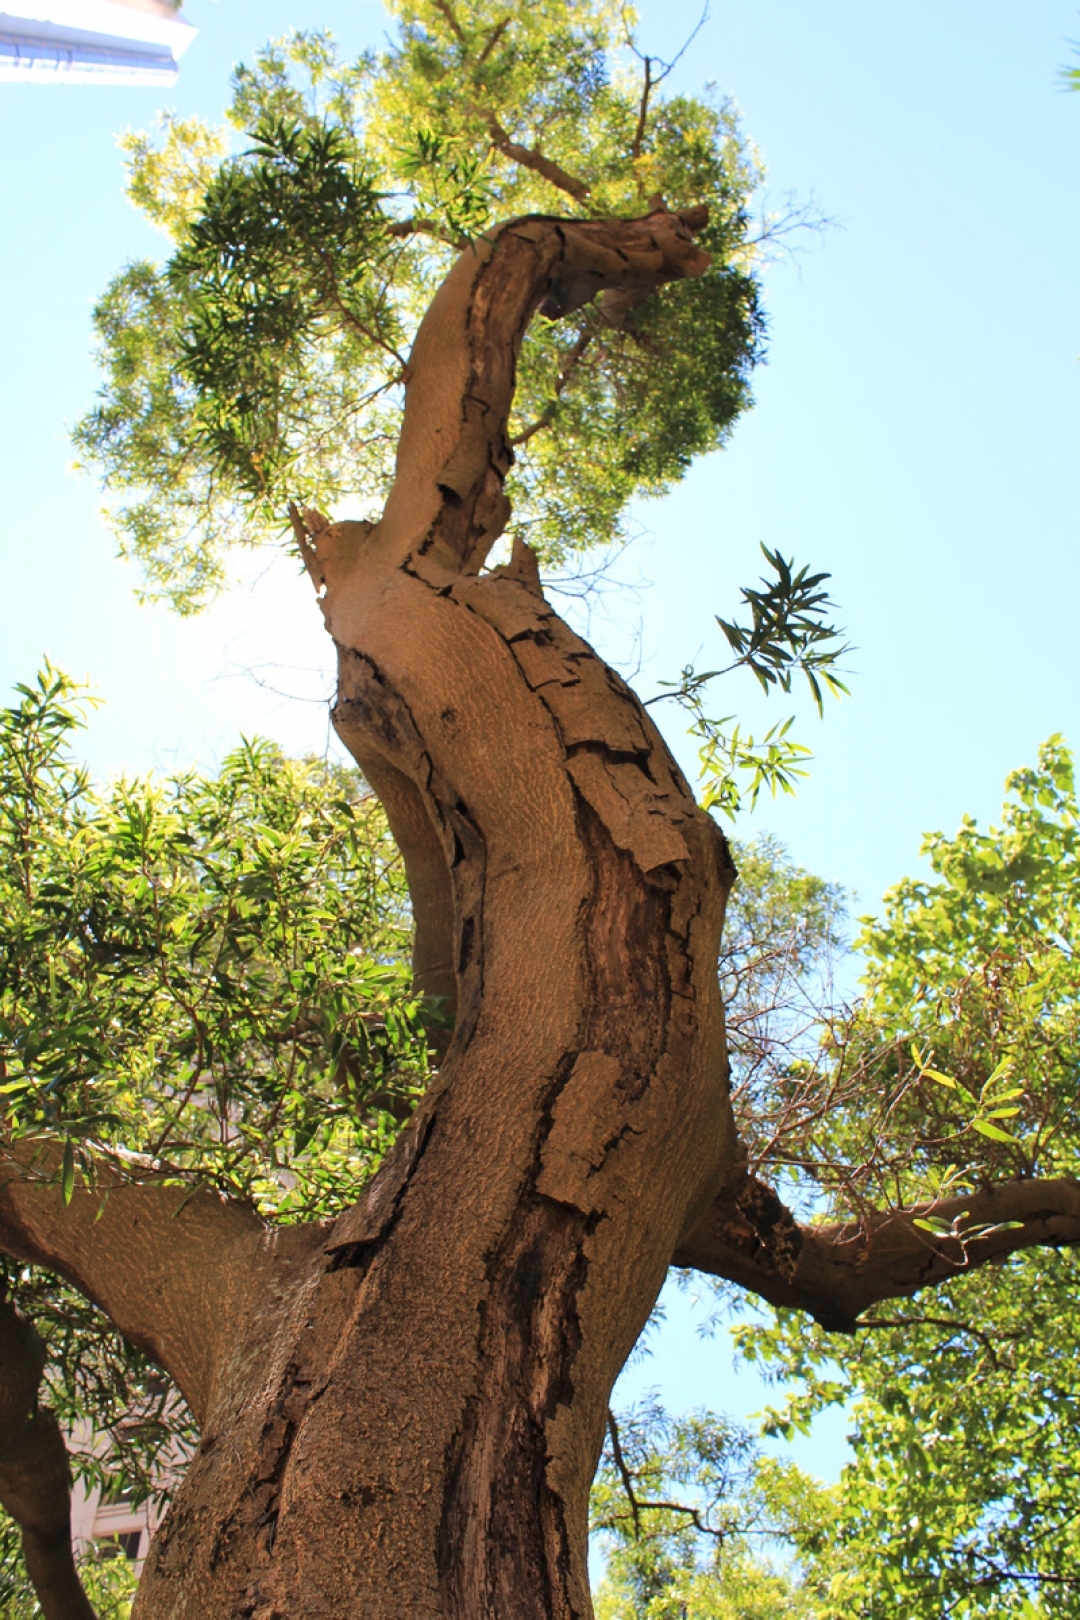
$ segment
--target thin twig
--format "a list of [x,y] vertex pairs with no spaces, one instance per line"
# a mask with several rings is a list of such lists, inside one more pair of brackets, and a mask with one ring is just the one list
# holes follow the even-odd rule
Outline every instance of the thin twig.
[[607,1411],[607,1426],[612,1446],[613,1457],[629,1501],[633,1518],[635,1540],[640,1537],[640,1512],[631,1474],[627,1466],[621,1445],[617,1421],[613,1412],[609,1407]]
[[554,407],[591,342],[593,334],[587,330],[582,332],[566,356],[558,374],[553,389],[554,397],[539,418],[511,438],[510,443],[512,447],[516,448],[525,443],[537,433],[550,425],[554,414]]
[[644,80],[637,124],[631,148],[631,159],[636,162],[640,156],[646,125],[650,92],[652,85],[651,70],[652,58],[646,54],[644,58]]

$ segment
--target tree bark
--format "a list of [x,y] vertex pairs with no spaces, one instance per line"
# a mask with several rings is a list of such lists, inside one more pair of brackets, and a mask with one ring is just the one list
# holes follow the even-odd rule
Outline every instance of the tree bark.
[[533,312],[565,313],[605,289],[645,292],[708,263],[691,238],[705,211],[622,222],[516,221],[462,255],[423,322],[412,353],[396,483],[379,526],[302,524],[304,549],[340,659],[335,725],[384,802],[414,891],[420,981],[456,1005],[455,1033],[437,1081],[365,1198],[328,1229],[282,1232],[273,1292],[258,1291],[212,1386],[203,1442],[176,1503],[154,1542],[135,1613],[142,1620],[201,1615],[287,1620],[438,1616],[442,1620],[582,1620],[591,1613],[586,1568],[587,1502],[611,1386],[655,1299],[677,1240],[736,1162],[715,966],[724,903],[733,874],[723,836],[701,812],[639,701],[545,603],[531,558],[520,545],[508,567],[479,573],[509,514],[501,483],[512,458],[506,435],[517,347]]
[[74,1564],[70,1516],[70,1471],[63,1437],[53,1413],[38,1406],[38,1392],[46,1357],[45,1347],[32,1324],[6,1299],[0,1299],[0,1505],[20,1527],[24,1559],[45,1620],[96,1620],[82,1587]]
[[854,1332],[861,1314],[882,1301],[907,1297],[1027,1248],[1080,1245],[1080,1182],[1068,1178],[1013,1180],[985,1186],[967,1195],[886,1211],[871,1211],[859,1224],[808,1226],[798,1224],[773,1191],[750,1175],[721,1195],[678,1245],[672,1263],[723,1277],[780,1306],[805,1310],[829,1331]]
[[[403,854],[415,906],[417,983],[455,1009],[454,1033],[437,1079],[363,1198],[330,1225],[273,1229],[211,1194],[110,1184],[108,1201],[80,1189],[67,1209],[14,1150],[0,1179],[0,1244],[64,1273],[177,1378],[202,1425],[201,1445],[150,1552],[134,1613],[144,1620],[588,1620],[587,1504],[613,1382],[648,1315],[673,1256],[814,1310],[835,1283],[848,1235],[802,1233],[767,1189],[750,1199],[729,1103],[717,957],[725,899],[734,875],[725,840],[696,802],[639,700],[545,602],[532,556],[518,543],[508,565],[481,572],[507,518],[508,421],[518,344],[534,312],[557,317],[603,292],[630,304],[708,263],[691,239],[706,213],[657,211],[641,221],[517,220],[464,252],[434,301],[412,349],[396,480],[381,523],[331,525],[313,513],[294,521],[340,660],[335,726],[382,799]],[[907,1292],[928,1248],[909,1222],[881,1276]],[[1077,1215],[1063,1198],[1052,1219],[1030,1208],[1031,1241],[1059,1241]],[[849,1285],[834,1310],[845,1323],[858,1302]]]

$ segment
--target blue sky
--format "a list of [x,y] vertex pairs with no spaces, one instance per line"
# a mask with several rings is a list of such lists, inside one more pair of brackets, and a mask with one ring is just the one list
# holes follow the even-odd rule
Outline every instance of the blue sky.
[[[1039,741],[1055,730],[1080,739],[1077,428],[1080,415],[1080,95],[1065,94],[1059,76],[1080,27],[1072,0],[823,0],[811,7],[791,0],[719,1],[672,82],[693,88],[710,79],[735,98],[769,168],[771,198],[813,197],[835,224],[766,274],[770,356],[729,449],[699,466],[673,496],[637,512],[644,536],[619,570],[651,585],[607,599],[591,630],[607,656],[639,670],[643,689],[718,650],[714,619],[758,573],[761,542],[829,571],[852,642],[851,695],[820,723],[806,710],[802,735],[816,751],[812,777],[797,797],[758,812],[803,864],[856,890],[862,910],[915,864],[923,830],[955,827],[964,811],[992,820],[1007,771],[1033,759]],[[4,328],[0,376],[0,686],[31,675],[42,653],[94,683],[106,703],[87,738],[88,757],[99,772],[215,760],[243,731],[271,733],[296,752],[327,745],[328,650],[313,599],[288,565],[248,564],[243,583],[201,620],[134,605],[132,572],[115,560],[92,483],[71,473],[67,431],[93,398],[89,310],[108,278],[126,258],[161,252],[162,242],[123,200],[115,132],[148,124],[160,104],[217,117],[233,63],[288,26],[328,26],[350,47],[376,39],[386,23],[375,0],[188,0],[184,14],[201,29],[173,90],[0,85],[0,299]],[[662,1380],[672,1403],[761,1404],[756,1386],[722,1387],[717,1349],[694,1342],[682,1300],[649,1368],[628,1381]],[[697,1],[644,4],[642,48],[670,54],[697,19]],[[716,704],[765,726],[788,712],[736,681]],[[675,723],[672,744],[691,762]]]

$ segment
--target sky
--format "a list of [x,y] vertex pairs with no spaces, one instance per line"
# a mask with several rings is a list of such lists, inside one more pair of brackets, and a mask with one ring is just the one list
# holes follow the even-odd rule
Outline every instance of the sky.
[[[820,720],[802,703],[797,736],[815,750],[811,776],[795,799],[762,805],[751,825],[775,830],[798,862],[852,890],[856,915],[916,865],[923,832],[954,829],[965,812],[993,821],[1006,773],[1034,759],[1039,742],[1055,731],[1080,740],[1077,430],[1080,416],[1080,98],[1061,85],[1080,28],[1073,0],[817,0],[719,0],[669,84],[691,90],[710,80],[733,98],[769,169],[767,207],[778,211],[790,193],[830,221],[765,271],[770,351],[728,449],[700,463],[675,493],[634,512],[640,538],[615,571],[633,587],[607,594],[589,620],[592,639],[650,695],[689,660],[711,667],[723,649],[714,622],[759,575],[762,544],[827,571],[851,643],[849,696]],[[212,611],[192,621],[134,602],[135,573],[116,559],[92,481],[72,472],[68,431],[94,398],[90,310],[110,276],[129,258],[162,255],[164,243],[124,200],[116,132],[149,125],[160,105],[218,118],[233,64],[288,27],[328,26],[350,50],[378,40],[387,22],[374,0],[188,0],[183,14],[200,29],[173,89],[0,85],[0,580],[0,691],[31,677],[43,654],[92,684],[105,702],[86,737],[86,757],[98,773],[215,763],[243,733],[271,734],[296,753],[327,747],[331,653],[311,594],[290,563],[256,560]],[[732,1383],[720,1340],[701,1340],[691,1298],[668,1290],[669,1316],[652,1358],[627,1369],[624,1395],[659,1381],[672,1407],[707,1403],[750,1411],[766,1397],[748,1374]],[[670,57],[698,19],[697,0],[645,0],[640,47]],[[791,712],[735,677],[716,707],[762,729]],[[842,1423],[818,1431],[803,1458],[832,1475],[842,1455]],[[670,740],[689,769],[694,754],[669,715]]]

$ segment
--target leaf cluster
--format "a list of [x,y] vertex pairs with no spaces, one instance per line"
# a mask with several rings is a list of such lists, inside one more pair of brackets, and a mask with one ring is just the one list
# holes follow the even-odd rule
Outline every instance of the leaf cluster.
[[516,528],[548,563],[620,536],[628,502],[669,488],[696,456],[721,444],[749,398],[749,374],[762,353],[763,325],[752,267],[747,202],[761,175],[729,105],[709,99],[643,97],[625,52],[623,16],[599,0],[584,6],[552,0],[509,14],[484,0],[394,5],[400,29],[385,51],[345,64],[326,34],[292,34],[237,71],[225,129],[167,118],[160,139],[125,137],[131,199],[174,238],[167,264],[135,263],[116,276],[94,312],[105,382],[96,405],[75,430],[76,449],[110,494],[121,550],[141,562],[148,592],[192,612],[222,584],[225,547],[281,539],[288,499],[376,516],[391,478],[401,408],[404,359],[419,321],[456,251],[497,222],[527,212],[576,217],[640,215],[658,190],[672,207],[707,201],[712,220],[701,242],[715,257],[706,275],[664,291],[628,320],[611,320],[597,303],[558,323],[534,322],[521,350],[512,434],[518,460],[510,481]]
[[[1056,736],[1040,750],[1038,766],[1012,774],[1000,823],[984,832],[966,818],[955,837],[933,834],[924,845],[934,877],[905,880],[888,894],[880,917],[865,920],[860,942],[868,964],[861,1003],[828,1026],[829,1042],[817,1058],[778,1075],[780,1131],[765,1158],[802,1185],[820,1213],[857,1216],[863,1207],[955,1195],[996,1179],[1077,1173],[1076,1093],[1080,997],[1077,976],[1077,805],[1071,755]],[[1075,1328],[1076,1257],[1041,1250],[948,1282],[927,1296],[874,1310],[854,1338],[827,1335],[791,1312],[736,1329],[743,1353],[799,1387],[769,1422],[774,1433],[806,1428],[815,1411],[840,1402],[852,1411],[854,1459],[844,1472],[832,1525],[840,1578],[820,1616],[896,1614],[910,1620],[997,1615],[1024,1620],[1080,1614],[1080,1522],[1074,1490],[1079,1350]],[[921,1224],[935,1236],[946,1228],[930,1208]]]
[[192,773],[158,782],[121,779],[97,791],[67,757],[66,742],[78,719],[70,681],[48,668],[0,718],[0,1084],[6,1130],[67,1143],[61,1189],[69,1197],[73,1175],[90,1176],[93,1150],[145,1156],[157,1171],[211,1184],[286,1218],[315,1217],[338,1205],[370,1172],[426,1075],[425,1010],[411,993],[408,963],[409,928],[404,877],[380,810],[349,773],[316,762],[292,763],[268,743],[245,742],[211,779]]
[[718,810],[733,821],[741,811],[754,808],[762,791],[793,795],[812,752],[789,735],[796,717],[774,723],[761,738],[745,732],[732,714],[716,719],[705,712],[704,691],[710,682],[744,667],[753,674],[767,696],[776,688],[790,695],[796,674],[804,674],[820,717],[824,713],[823,688],[837,698],[849,691],[839,675],[839,662],[850,649],[840,643],[842,633],[827,619],[835,605],[820,587],[829,574],[813,573],[763,546],[762,551],[776,578],[761,580],[762,589],[744,588],[741,595],[751,610],[750,625],[715,618],[736,658],[726,668],[701,672],[689,664],[661,697],[674,699],[693,718],[689,733],[698,740],[703,809]]
[[673,1419],[653,1397],[617,1416],[610,1414],[608,1433],[591,1499],[591,1528],[606,1559],[605,1576],[595,1598],[599,1620],[680,1620],[689,1614],[707,1620],[762,1620],[780,1614],[809,1618],[817,1582],[793,1551],[814,1537],[806,1527],[828,1515],[833,1493],[790,1466],[764,1456],[749,1429],[713,1412],[694,1412]]

